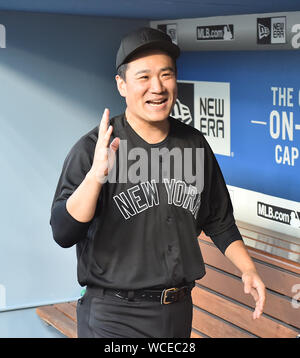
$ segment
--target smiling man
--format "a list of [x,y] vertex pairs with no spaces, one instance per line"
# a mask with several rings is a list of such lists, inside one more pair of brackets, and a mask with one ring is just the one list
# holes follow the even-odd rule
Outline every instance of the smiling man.
[[127,106],[125,114],[130,125],[141,128],[146,133],[151,126],[157,126],[163,131],[168,131],[168,121],[166,121],[172,109],[177,97],[176,74],[176,70],[174,62],[166,53],[158,50],[144,50],[139,56],[135,55],[129,64],[125,65],[126,71],[123,76],[117,75],[116,77],[118,88],[121,95],[126,98],[126,102]]
[[[109,110],[105,109],[100,125],[82,137],[73,147],[66,158],[53,200],[50,221],[55,241],[62,247],[70,247],[76,244],[78,263],[78,280],[81,286],[87,286],[86,293],[77,304],[78,337],[116,338],[121,337],[136,338],[188,338],[191,332],[193,306],[190,294],[197,280],[205,275],[205,267],[197,239],[202,230],[211,237],[215,245],[241,270],[245,293],[251,293],[257,304],[252,318],[257,319],[262,313],[265,299],[265,288],[245,247],[234,220],[232,206],[227,188],[215,157],[203,135],[197,130],[169,116],[177,98],[177,75],[176,60],[180,53],[179,47],[163,32],[149,28],[142,28],[123,38],[116,59],[116,81],[119,92],[126,100],[126,112],[109,120]],[[159,160],[145,160],[150,176],[138,182],[119,180],[131,163],[134,167],[136,160],[129,155],[135,148],[140,148],[152,158],[151,151],[159,150]],[[195,173],[195,182],[187,182],[185,174],[187,168]],[[170,163],[169,152],[175,153],[169,172],[165,170],[164,163]],[[116,170],[115,180],[108,180],[112,169]],[[125,151],[125,155],[116,155]]]

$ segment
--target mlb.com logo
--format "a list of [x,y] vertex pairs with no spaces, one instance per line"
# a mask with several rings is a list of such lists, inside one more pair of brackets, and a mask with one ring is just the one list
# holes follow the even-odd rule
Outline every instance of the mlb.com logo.
[[292,227],[300,229],[300,220],[299,218],[300,214],[297,210],[293,210],[276,206],[266,203],[261,202],[257,202],[257,215],[264,218],[275,221],[292,226]]
[[216,82],[184,81],[178,81],[178,97],[171,115],[172,116],[179,119],[183,122],[192,126],[201,131],[207,140],[215,154],[231,156],[230,101],[230,83]]

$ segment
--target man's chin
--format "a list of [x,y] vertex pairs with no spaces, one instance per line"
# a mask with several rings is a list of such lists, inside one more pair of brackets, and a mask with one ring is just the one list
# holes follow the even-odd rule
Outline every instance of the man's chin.
[[149,114],[147,116],[148,121],[153,122],[161,122],[166,121],[170,114],[169,110],[168,112],[161,113]]
[[151,123],[157,123],[166,121],[169,116],[171,112],[172,111],[165,111],[157,112],[159,111],[154,112],[150,111],[142,111],[138,113],[133,114],[133,113],[129,111],[125,114],[127,114],[127,118],[133,117],[134,118],[142,120]]

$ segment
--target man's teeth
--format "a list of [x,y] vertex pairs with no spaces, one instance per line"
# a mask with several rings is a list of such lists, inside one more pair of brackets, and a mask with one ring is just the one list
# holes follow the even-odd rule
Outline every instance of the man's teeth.
[[163,100],[161,101],[148,101],[149,104],[156,106],[160,105],[166,101],[167,100]]

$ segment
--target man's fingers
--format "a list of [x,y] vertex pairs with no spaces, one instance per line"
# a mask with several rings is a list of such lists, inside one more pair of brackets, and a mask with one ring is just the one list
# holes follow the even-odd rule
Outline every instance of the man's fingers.
[[258,297],[256,301],[256,305],[255,310],[253,314],[253,319],[259,318],[263,312],[264,304],[265,299],[264,296],[260,296],[259,293],[256,293]]
[[263,283],[257,275],[250,274],[246,274],[242,276],[242,279],[244,283],[244,291],[247,295],[248,294],[250,293],[253,297],[256,303],[255,309],[253,313],[253,319],[256,319],[260,317],[263,312],[263,310],[265,302],[265,287]]
[[101,121],[99,125],[98,140],[101,140],[105,135],[107,131],[109,122],[109,109],[107,108],[106,107],[103,113]]
[[103,142],[107,148],[109,141],[109,140],[113,130],[113,127],[110,125],[107,130],[105,134],[103,140]]
[[110,125],[105,135],[104,136],[101,141],[98,141],[96,146],[95,153],[96,157],[98,160],[107,161],[108,157],[108,153],[110,149],[108,147],[111,134],[113,129]]
[[262,311],[257,307],[256,307],[254,312],[253,313],[253,318],[254,320],[258,318],[260,318],[260,317],[262,313]]
[[114,138],[110,145],[110,147],[115,153],[119,147],[120,141],[121,140],[117,137],[118,138]]
[[98,138],[95,149],[93,165],[95,173],[98,173],[98,178],[99,182],[104,183],[106,182],[108,174],[113,167],[116,152],[119,146],[120,140],[119,138],[114,138],[110,144],[110,141],[113,130],[112,125],[109,125],[109,110],[106,108],[104,111],[101,121],[99,125]]
[[244,292],[245,294],[249,294],[251,290],[251,282],[250,278],[247,277],[243,279],[244,283]]
[[259,299],[259,295],[256,289],[255,288],[251,288],[250,291],[250,293],[253,297],[256,303],[257,303]]
[[258,318],[259,318],[262,313],[263,306],[261,304],[259,293],[256,288],[250,287],[250,284],[249,287],[245,288],[245,293],[250,293],[254,299],[256,304],[255,307],[255,309],[253,313],[253,318],[254,320]]
[[250,293],[253,297],[256,303],[255,309],[253,313],[253,319],[259,318],[262,312],[262,308],[260,303],[260,299],[258,291],[254,288],[251,288]]
[[258,285],[257,287],[258,297],[259,295],[258,301],[258,305],[261,311],[263,311],[264,306],[266,297],[265,296],[265,287],[261,285]]
[[104,134],[102,138],[100,139],[98,139],[97,146],[101,148],[108,148],[110,137],[112,133],[113,129],[114,128],[110,125],[107,130]]

